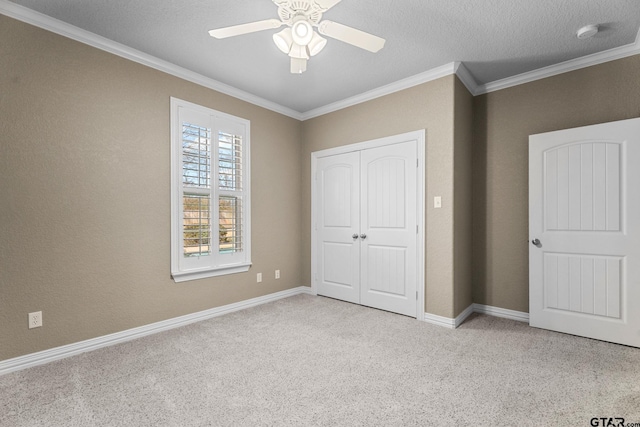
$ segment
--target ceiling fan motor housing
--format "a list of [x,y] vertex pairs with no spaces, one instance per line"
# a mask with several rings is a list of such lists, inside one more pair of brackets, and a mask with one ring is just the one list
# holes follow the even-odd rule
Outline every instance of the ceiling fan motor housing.
[[295,18],[302,16],[315,27],[320,22],[324,10],[313,0],[273,0],[278,7],[278,14],[281,20],[287,24],[292,25],[294,22]]

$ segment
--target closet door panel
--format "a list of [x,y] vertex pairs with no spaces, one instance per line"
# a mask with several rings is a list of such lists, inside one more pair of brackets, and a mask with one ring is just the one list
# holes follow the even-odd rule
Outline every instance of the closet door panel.
[[360,300],[361,304],[416,317],[416,293],[417,211],[416,201],[417,169],[417,147],[415,141],[400,143],[361,151],[361,170],[360,257],[361,295]]
[[319,158],[316,179],[316,192],[318,199],[316,216],[317,220],[317,253],[319,257],[318,282],[318,294],[355,303],[360,303],[360,281],[359,272],[360,254],[359,233],[360,211],[360,153],[355,152]]

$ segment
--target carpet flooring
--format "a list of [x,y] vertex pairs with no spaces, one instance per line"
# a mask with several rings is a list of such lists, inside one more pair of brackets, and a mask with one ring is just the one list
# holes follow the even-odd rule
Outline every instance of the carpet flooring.
[[482,315],[472,315],[459,329],[451,330],[406,317],[325,298],[300,295],[0,377],[0,426],[428,426],[591,426],[591,418],[624,418],[626,423],[640,423],[640,349],[633,348],[536,329],[519,322]]

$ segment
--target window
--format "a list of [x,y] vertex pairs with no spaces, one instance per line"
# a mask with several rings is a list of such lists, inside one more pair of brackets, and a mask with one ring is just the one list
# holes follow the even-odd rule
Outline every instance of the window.
[[172,276],[176,282],[247,271],[251,263],[250,248],[250,211],[249,146],[250,122],[245,120],[171,97],[171,145],[172,176],[171,197],[172,203],[171,242],[172,246],[171,259]]

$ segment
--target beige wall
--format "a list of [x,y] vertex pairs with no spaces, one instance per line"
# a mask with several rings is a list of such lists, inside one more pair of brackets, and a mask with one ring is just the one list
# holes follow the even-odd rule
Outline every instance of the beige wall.
[[[304,281],[301,268],[301,209],[300,122],[0,15],[0,360],[103,335],[301,285]],[[253,267],[246,273],[176,284],[170,277],[170,163],[169,98],[173,96],[251,120],[253,241]],[[27,330],[27,312],[43,310],[44,328]],[[278,282],[272,278],[275,268],[281,269],[282,277]],[[254,274],[261,271],[265,281],[257,285]]]
[[[453,173],[454,151],[453,147],[454,105],[454,88],[455,76],[449,76],[303,122],[302,181],[303,225],[303,274],[306,284],[310,284],[311,269],[310,265],[311,175],[311,152],[379,138],[426,128],[426,190],[427,194],[426,213],[426,312],[448,317],[454,317],[453,271]],[[428,202],[436,195],[442,196],[443,205],[442,209],[433,209],[433,204]]]
[[640,117],[640,55],[568,73],[476,97],[474,101],[473,210],[473,254],[474,302],[528,313],[528,136],[532,134],[636,117]]
[[473,140],[473,97],[462,83],[457,78],[455,82],[454,107],[454,227],[454,318],[473,303],[472,290],[471,260],[472,254],[472,208],[471,203],[473,158],[472,160]]
[[[300,122],[0,15],[0,296],[0,360],[119,331],[310,283],[310,153],[320,150],[426,128],[427,159],[426,172],[426,312],[454,318],[472,302],[528,312],[528,174],[527,146],[529,134],[640,116],[640,55],[472,98],[455,76],[449,76],[316,118]],[[252,121],[253,267],[248,273],[176,284],[170,277],[169,96],[200,104]],[[27,312],[43,310],[44,328],[27,330]],[[443,209],[433,209],[432,199],[442,195]],[[264,283],[255,284],[256,272],[264,272]],[[272,279],[275,268],[282,270],[282,280]]]

